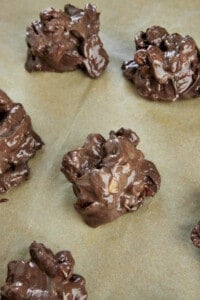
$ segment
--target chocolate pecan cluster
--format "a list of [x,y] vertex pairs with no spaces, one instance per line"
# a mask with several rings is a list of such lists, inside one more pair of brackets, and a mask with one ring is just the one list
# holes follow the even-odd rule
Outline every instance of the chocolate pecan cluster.
[[128,212],[133,212],[143,205],[145,196],[154,196],[160,186],[160,176],[154,164],[144,158],[143,154],[137,147],[139,140],[138,136],[133,131],[122,128],[116,132],[111,131],[107,140],[101,134],[90,134],[87,139],[84,145],[73,151],[69,152],[64,156],[62,164],[62,171],[69,181],[73,183],[74,192],[78,198],[75,207],[82,216],[87,224],[93,227],[109,222]]
[[157,26],[152,26],[146,30],[146,32],[141,31],[135,36],[136,52],[133,60],[124,62],[122,66],[123,72],[125,77],[134,83],[135,86],[141,96],[154,100],[174,101],[180,98],[191,98],[200,96],[200,52],[193,38],[189,36],[183,36],[177,33],[169,34],[164,28]]
[[191,233],[191,239],[194,245],[195,246],[199,248],[200,248],[200,222],[198,222],[198,223],[194,228]]
[[78,68],[80,68],[86,71],[90,77],[95,78],[100,76],[107,66],[108,62],[108,56],[98,35],[100,25],[99,20],[99,14],[96,10],[95,6],[91,4],[86,5],[85,9],[79,9],[69,4],[65,6],[64,11],[60,10],[55,10],[54,8],[44,9],[40,14],[40,21],[33,22],[30,27],[27,28],[26,42],[28,47],[26,64],[24,65],[29,72],[36,71],[53,71],[57,72],[72,71]]
[[87,293],[85,287],[85,279],[81,276],[73,273],[74,264],[75,264],[73,257],[69,251],[61,251],[54,255],[53,252],[42,244],[33,242],[29,248],[31,259],[28,261],[11,261],[8,265],[8,272],[5,285],[1,289],[2,300],[23,300],[27,299],[40,300],[55,300],[66,299],[87,300]]
[[6,192],[10,188],[19,184],[23,181],[26,180],[29,174],[29,168],[27,164],[29,159],[35,155],[36,151],[42,147],[43,143],[40,137],[33,130],[30,117],[28,116],[23,107],[22,104],[12,102],[8,96],[0,89],[0,193]]

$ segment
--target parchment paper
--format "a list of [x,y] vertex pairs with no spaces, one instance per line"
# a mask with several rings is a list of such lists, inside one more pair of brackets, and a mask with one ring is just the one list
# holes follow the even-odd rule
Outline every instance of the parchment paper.
[[[200,299],[199,285],[200,277],[200,252],[190,242],[190,231],[200,217],[200,159],[199,155],[200,145],[200,99],[182,101],[170,104],[150,102],[138,96],[133,86],[123,78],[120,68],[124,59],[131,59],[134,51],[133,38],[136,32],[156,24],[166,27],[170,33],[176,32],[192,35],[200,47],[200,0],[182,1],[94,0],[101,15],[101,36],[110,57],[110,64],[103,76],[97,80],[92,80],[80,71],[62,74],[50,73],[27,73],[24,68],[26,54],[25,35],[26,26],[38,17],[40,10],[47,7],[64,8],[65,1],[0,0],[0,87],[15,101],[20,101],[31,116],[34,128],[47,144],[30,162],[31,176],[29,180],[5,195],[10,201],[0,204],[0,285],[3,285],[6,275],[6,265],[11,260],[28,258],[28,246],[34,240],[44,243],[55,251],[67,249],[71,251],[76,261],[75,271],[85,277],[90,300],[155,299],[180,299]],[[112,223],[93,229],[86,225],[73,207],[75,200],[71,186],[60,171],[60,167],[63,154],[82,144],[89,132],[98,132],[106,136],[111,129],[117,130],[121,126],[135,130],[142,140],[139,146],[147,158],[155,163],[162,176],[161,190],[155,197],[147,200],[144,206],[135,213],[121,217]],[[83,7],[86,2],[73,0],[72,4]]]

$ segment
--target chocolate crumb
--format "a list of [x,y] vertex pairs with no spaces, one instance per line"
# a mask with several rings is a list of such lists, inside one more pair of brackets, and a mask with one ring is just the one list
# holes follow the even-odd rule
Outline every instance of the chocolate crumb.
[[8,202],[10,200],[6,198],[2,198],[1,200],[0,198],[0,203]]

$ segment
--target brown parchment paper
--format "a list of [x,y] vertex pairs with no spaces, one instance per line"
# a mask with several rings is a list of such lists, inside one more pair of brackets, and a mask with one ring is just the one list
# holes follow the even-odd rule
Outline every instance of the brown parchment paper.
[[[0,0],[0,86],[14,101],[20,101],[31,116],[34,127],[46,143],[45,147],[30,161],[31,175],[29,180],[5,195],[10,201],[0,204],[0,286],[4,284],[7,262],[14,259],[28,259],[28,246],[34,240],[42,242],[55,251],[66,249],[71,251],[76,261],[75,271],[85,277],[90,300],[155,299],[179,299],[200,299],[200,251],[194,248],[190,240],[190,231],[200,218],[200,99],[190,100],[168,104],[150,102],[138,96],[133,86],[123,78],[120,68],[124,59],[131,59],[134,51],[133,37],[137,31],[144,30],[149,26],[157,24],[167,28],[169,32],[177,32],[192,35],[200,47],[200,0],[185,1],[103,0],[94,0],[101,14],[101,36],[110,57],[110,63],[105,73],[97,80],[92,80],[79,71],[61,74],[51,73],[27,73],[24,68],[26,54],[25,35],[25,27],[37,18],[40,10],[47,7],[64,8],[65,1]],[[85,225],[73,207],[75,200],[71,186],[60,171],[60,166],[63,154],[82,144],[89,132],[98,132],[106,136],[111,129],[117,130],[121,126],[135,130],[142,140],[138,147],[145,153],[146,158],[153,161],[160,171],[162,178],[161,189],[155,197],[147,200],[144,206],[135,213],[124,216],[112,223],[93,229]],[[73,4],[81,7],[85,6],[86,1],[72,1]]]

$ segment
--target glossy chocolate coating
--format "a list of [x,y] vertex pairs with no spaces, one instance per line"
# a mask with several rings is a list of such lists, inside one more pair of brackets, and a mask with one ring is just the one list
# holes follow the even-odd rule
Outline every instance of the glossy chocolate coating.
[[40,14],[40,21],[33,22],[30,27],[27,28],[26,41],[28,47],[27,56],[25,67],[29,72],[36,71],[52,71],[59,72],[72,71],[78,68],[81,68],[87,72],[90,77],[95,78],[99,77],[103,72],[107,66],[108,62],[108,56],[98,35],[100,25],[99,18],[100,14],[96,11],[96,7],[91,4],[87,4],[84,10],[80,9],[69,4],[65,6],[65,11],[59,10],[57,11],[53,8],[43,10]]
[[33,242],[29,248],[31,259],[28,261],[13,261],[8,264],[8,272],[5,285],[1,289],[1,300],[38,300],[36,299],[44,300],[87,300],[87,293],[85,287],[85,281],[83,277],[79,275],[73,274],[74,263],[74,259],[69,251],[61,251],[54,255],[53,252],[42,244]]
[[5,93],[0,89],[0,194],[5,192],[12,187],[17,185],[26,180],[29,174],[29,168],[27,164],[29,159],[42,147],[43,143],[41,139],[33,130],[30,117],[26,113],[21,103],[13,103]]
[[158,26],[154,26],[147,29],[146,32],[138,32],[135,38],[136,49],[137,49],[133,60],[124,62],[122,66],[123,72],[125,77],[134,83],[140,95],[146,98],[153,100],[174,101],[180,98],[192,98],[200,96],[200,52],[194,40],[188,35],[184,37],[176,33],[170,34],[163,28]]
[[152,162],[145,160],[141,151],[136,148],[139,142],[139,138],[133,131],[122,128],[116,132],[111,131],[106,141],[100,134],[90,134],[87,139],[84,145],[73,151],[69,152],[64,156],[61,169],[69,181],[73,183],[74,192],[78,198],[75,207],[82,216],[87,224],[93,227],[112,221],[125,213],[135,211],[142,206],[146,196],[154,196],[160,186],[160,176],[155,166]]
[[191,239],[194,245],[195,246],[199,248],[200,248],[200,222],[198,222],[198,223],[194,228],[191,233]]

